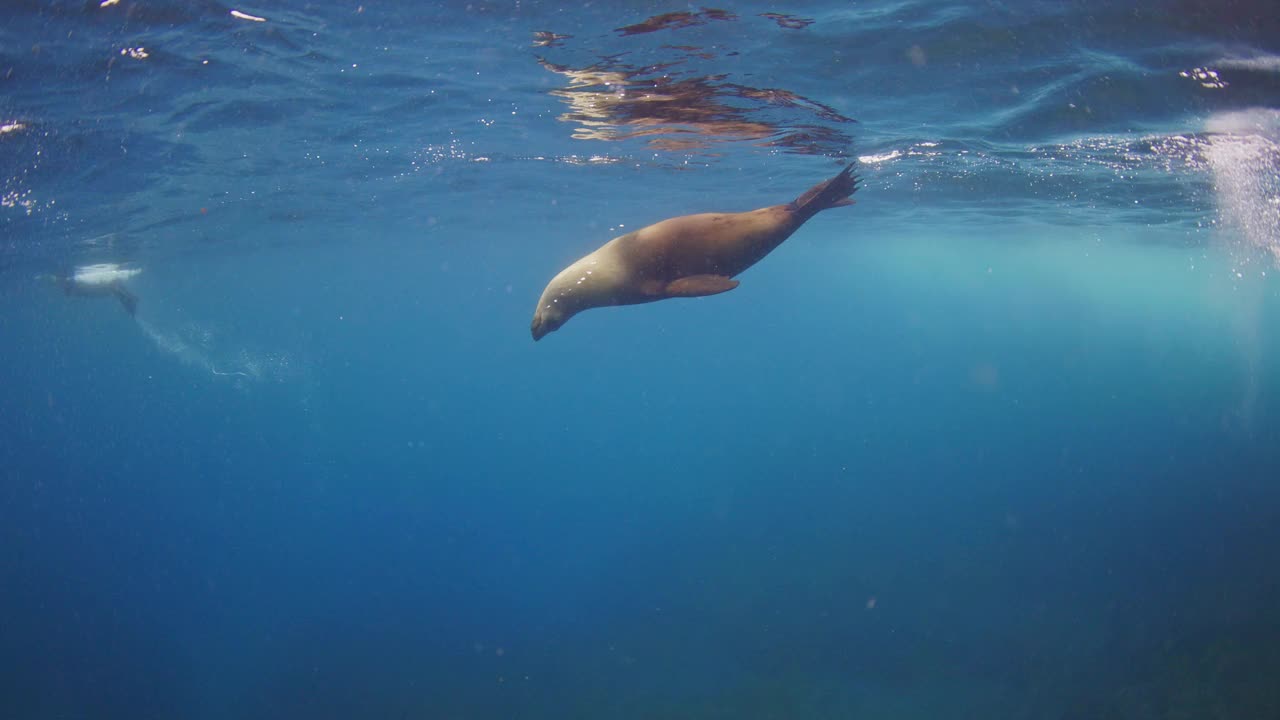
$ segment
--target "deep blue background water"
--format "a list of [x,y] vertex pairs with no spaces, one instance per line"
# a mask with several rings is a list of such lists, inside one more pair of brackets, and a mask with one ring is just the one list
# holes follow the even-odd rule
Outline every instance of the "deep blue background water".
[[[0,9],[0,583],[0,716],[7,718],[846,718],[1259,718],[1280,715],[1280,522],[1280,224],[1280,17],[1263,3],[812,4],[800,10],[737,2],[717,13],[678,4],[409,3],[25,2]],[[789,200],[852,157],[863,166],[857,207],[822,213],[722,297],[587,312],[535,346],[526,329],[539,292],[558,269],[622,231],[686,212],[748,209]],[[67,297],[32,277],[100,261],[140,266],[136,322],[111,301]]]

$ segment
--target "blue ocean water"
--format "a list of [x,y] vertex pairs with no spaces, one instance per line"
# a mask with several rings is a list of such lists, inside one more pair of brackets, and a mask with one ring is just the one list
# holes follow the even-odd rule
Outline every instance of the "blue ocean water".
[[[765,3],[547,2],[7,0],[0,20],[0,718],[1271,718],[1280,713],[1280,174],[1280,17],[1267,2]],[[852,161],[863,179],[856,206],[820,213],[723,296],[587,311],[536,344],[527,329],[539,294],[555,272],[614,236],[675,215],[784,203]],[[110,297],[74,297],[40,278],[107,262],[135,270],[136,317]]]

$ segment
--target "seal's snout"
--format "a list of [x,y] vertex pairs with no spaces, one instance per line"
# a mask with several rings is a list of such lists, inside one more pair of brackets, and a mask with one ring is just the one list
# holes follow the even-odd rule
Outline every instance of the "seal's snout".
[[553,311],[545,309],[539,309],[535,314],[531,326],[531,331],[534,342],[537,341],[548,334],[560,328],[564,322],[564,318]]

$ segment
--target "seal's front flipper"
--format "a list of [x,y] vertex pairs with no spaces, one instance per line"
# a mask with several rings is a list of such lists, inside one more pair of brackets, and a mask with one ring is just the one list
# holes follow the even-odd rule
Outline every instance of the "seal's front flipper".
[[684,277],[671,282],[665,288],[665,294],[669,297],[697,297],[713,295],[729,291],[737,287],[740,282],[721,275],[696,275]]
[[136,296],[123,287],[118,287],[114,289],[113,293],[121,303],[125,310],[131,317],[135,316],[138,300]]

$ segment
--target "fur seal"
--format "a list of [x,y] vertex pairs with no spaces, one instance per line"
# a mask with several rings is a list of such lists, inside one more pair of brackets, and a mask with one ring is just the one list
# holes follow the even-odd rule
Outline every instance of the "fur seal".
[[532,319],[531,332],[535,341],[562,327],[574,314],[597,307],[646,303],[670,298],[708,296],[728,291],[740,285],[734,278],[770,253],[815,214],[828,208],[854,204],[850,196],[857,190],[859,178],[852,174],[852,163],[834,177],[816,185],[790,203],[739,213],[705,213],[671,218],[615,238],[555,275],[542,294]]
[[131,317],[135,316],[138,299],[124,284],[125,281],[141,273],[141,269],[124,267],[115,263],[103,263],[76,267],[70,275],[43,275],[38,277],[54,282],[59,285],[67,295],[91,297],[113,296],[117,298],[125,310]]

